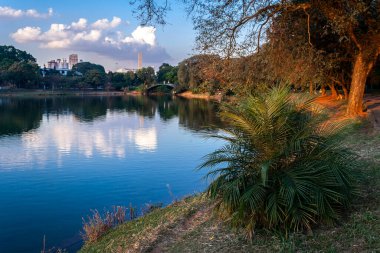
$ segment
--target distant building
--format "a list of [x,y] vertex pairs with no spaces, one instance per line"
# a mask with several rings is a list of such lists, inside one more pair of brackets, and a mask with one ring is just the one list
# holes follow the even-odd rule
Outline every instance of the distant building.
[[69,71],[69,67],[68,63],[66,59],[59,59],[55,60],[52,60],[48,61],[47,68],[45,69],[49,70],[53,70],[60,71],[58,72],[62,75],[67,75],[68,71]]
[[67,75],[74,65],[78,63],[78,55],[76,54],[71,54],[69,57],[69,63],[66,58],[53,60],[48,61],[47,66],[48,67],[44,67],[44,69],[49,70],[54,70],[58,71],[61,75]]
[[50,69],[54,69],[54,70],[58,68],[58,63],[54,60],[50,60],[52,61],[48,61],[47,68]]
[[78,55],[76,54],[71,54],[69,57],[69,69],[72,69],[73,66],[78,63]]
[[141,69],[142,67],[142,52],[139,52],[138,55],[138,69]]
[[130,71],[134,72],[135,74],[137,70],[138,69],[123,68],[119,68],[121,69],[117,69],[116,72],[117,73],[126,73]]

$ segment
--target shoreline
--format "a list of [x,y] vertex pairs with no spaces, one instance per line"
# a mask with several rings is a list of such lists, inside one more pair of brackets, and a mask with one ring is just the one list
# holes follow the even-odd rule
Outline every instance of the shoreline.
[[[57,90],[53,91],[49,90],[0,90],[0,97],[47,97],[54,96],[52,97],[67,96],[141,96],[146,94],[140,91],[131,91],[127,92],[121,91],[104,91],[82,90]],[[190,91],[184,91],[186,92],[172,94],[158,93],[152,93],[149,95],[158,96],[167,95],[171,95],[187,99],[194,99],[211,100],[220,102],[222,99],[222,94],[215,95],[211,95],[208,93],[204,93],[196,94]]]
[[176,96],[185,98],[190,99],[198,99],[211,100],[215,100],[220,102],[222,99],[222,95],[220,94],[215,95],[211,95],[208,93],[203,93],[197,94],[190,91],[186,91],[184,92],[175,94]]
[[122,91],[91,91],[69,90],[57,90],[53,91],[41,90],[16,90],[18,91],[12,90],[14,91],[0,91],[0,97],[36,97],[63,96],[116,96],[133,95],[137,95],[142,94],[139,92],[130,92],[126,93]]

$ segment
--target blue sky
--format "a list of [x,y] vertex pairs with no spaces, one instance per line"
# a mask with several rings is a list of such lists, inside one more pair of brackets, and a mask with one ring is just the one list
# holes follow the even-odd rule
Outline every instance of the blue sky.
[[185,58],[189,57],[193,52],[195,33],[192,27],[191,19],[187,17],[182,5],[171,5],[172,10],[168,15],[168,25],[153,27],[141,27],[139,22],[134,16],[128,0],[122,0],[102,1],[98,0],[86,1],[76,1],[72,0],[58,1],[37,0],[33,1],[16,0],[10,1],[0,0],[0,44],[13,45],[17,48],[27,51],[37,58],[38,63],[42,65],[51,59],[66,58],[72,53],[77,53],[80,59],[104,65],[107,70],[115,70],[122,67],[133,68],[137,67],[137,52],[143,52],[143,65],[158,68],[164,61],[174,65]]

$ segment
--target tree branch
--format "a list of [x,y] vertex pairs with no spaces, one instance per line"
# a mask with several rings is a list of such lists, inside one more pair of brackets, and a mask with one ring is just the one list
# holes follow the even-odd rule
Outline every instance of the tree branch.
[[354,33],[353,27],[351,25],[350,28],[348,32],[350,37],[359,50],[362,51],[362,47],[359,43]]
[[305,10],[307,9],[303,9],[305,13],[307,16],[307,20],[308,36],[308,42],[310,46],[313,46],[311,42],[311,38],[310,27],[310,14]]

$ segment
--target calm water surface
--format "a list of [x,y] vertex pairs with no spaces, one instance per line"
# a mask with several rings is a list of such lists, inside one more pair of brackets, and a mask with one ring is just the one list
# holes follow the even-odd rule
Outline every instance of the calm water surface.
[[203,156],[222,144],[214,140],[205,138],[206,134],[216,130],[212,127],[220,124],[216,114],[216,104],[200,100],[185,100],[177,98],[163,97],[63,97],[27,99],[23,98],[0,98],[0,252],[40,252],[42,248],[42,241],[45,234],[47,247],[62,247],[74,252],[81,245],[79,233],[82,225],[82,217],[86,217],[92,208],[101,210],[117,205],[127,206],[131,203],[139,209],[147,203],[170,203],[173,199],[204,190],[208,183],[202,178],[206,171],[195,171]]

